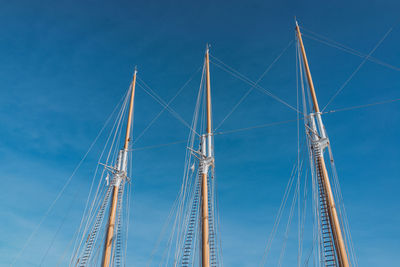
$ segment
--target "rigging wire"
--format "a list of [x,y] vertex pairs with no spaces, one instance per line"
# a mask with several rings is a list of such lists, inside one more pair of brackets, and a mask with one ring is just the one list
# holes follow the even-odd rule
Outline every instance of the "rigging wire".
[[[299,257],[299,261],[301,261],[303,250],[304,233],[305,229],[305,225],[307,209],[307,203],[308,191],[307,187],[308,187],[307,181],[308,177],[308,172],[305,173],[305,174],[303,190],[304,190],[303,195],[303,212],[302,217],[300,223],[300,245],[299,252],[300,256]],[[299,213],[299,218],[300,216],[300,211]],[[300,267],[300,262],[299,265]]]
[[[190,175],[191,165],[196,163],[191,150],[187,149],[186,152],[186,156],[183,186],[180,196],[181,204],[175,219],[177,224],[176,238],[177,240],[175,250],[175,254],[174,263],[176,264],[181,259],[183,243],[188,226],[188,222],[190,218],[190,210],[194,204],[195,198],[195,191],[197,187],[198,167],[197,171],[193,170]],[[206,89],[205,81],[206,69],[206,61],[203,64],[203,69],[194,112],[192,120],[192,128],[197,129],[198,125],[201,132],[204,130],[204,126],[205,106],[200,104],[205,101]],[[191,131],[188,138],[187,147],[194,148],[195,136]],[[199,114],[203,114],[200,119],[200,124],[199,121]],[[185,203],[186,205],[186,215],[183,213],[185,209]]]
[[343,108],[341,108],[329,111],[324,112],[321,114],[329,114],[343,111],[347,111],[357,109],[369,107],[379,105],[391,103],[400,101],[400,98],[394,98],[396,99],[392,99],[378,102],[361,105],[352,106]]
[[56,203],[62,195],[68,186],[78,170],[87,157],[89,153],[92,149],[101,135],[111,119],[117,109],[117,108],[122,100],[121,98],[121,101],[116,105],[114,109],[105,122],[95,138],[71,174],[66,181],[54,200],[53,201],[41,219],[39,223],[32,232],[31,234],[25,242],[22,248],[19,252],[14,258],[9,266],[13,266],[19,259],[26,248],[45,220],[54,207]]
[[[331,151],[330,144],[328,144],[328,148],[331,166],[331,170],[333,178],[334,185],[333,189],[334,189],[335,198],[338,202],[336,206],[338,207],[339,216],[344,234],[345,243],[350,246],[350,251],[346,250],[350,255],[353,262],[354,266],[358,266],[357,259],[354,252],[354,247],[352,243],[351,235],[347,218],[345,211],[344,205],[339,182]],[[321,229],[319,214],[320,206],[319,208],[320,203],[316,200],[319,196],[316,196],[318,190],[318,186],[316,184],[316,179],[314,173],[316,170],[313,165],[313,161],[312,142],[313,142],[306,128],[306,133],[308,136],[307,140],[309,147],[310,161],[313,179],[314,210],[315,216],[317,219],[318,225],[318,229],[314,230],[314,233],[318,233],[319,248],[319,252],[318,254],[319,258],[318,262],[322,262],[320,256],[322,251],[326,255],[325,245],[323,245],[323,239]],[[308,114],[305,103],[304,85],[303,79],[301,79],[301,83],[303,95],[303,104],[304,114]],[[308,265],[309,258],[311,254],[312,249],[304,264]],[[299,64],[300,74],[302,71],[302,66],[303,65]],[[303,120],[307,121],[306,116]],[[300,59],[300,55],[298,52],[298,56]],[[311,105],[309,110],[312,110]],[[327,260],[325,256],[324,261]],[[310,98],[309,94],[307,98]],[[314,234],[315,237],[318,236]]]
[[223,131],[224,132],[217,132],[213,135],[222,135],[234,133],[250,130],[255,129],[262,128],[279,125],[285,124],[298,121],[296,120],[298,119],[293,119],[289,120],[286,120],[269,123],[265,124],[257,125],[249,127],[235,129]]
[[[320,223],[318,194],[316,177],[315,176],[315,170],[312,152],[311,148],[311,141],[307,128],[309,123],[309,119],[306,115],[308,111],[313,109],[311,101],[310,90],[305,90],[304,81],[306,80],[304,68],[304,62],[301,60],[300,45],[298,42],[297,47],[297,58],[298,68],[300,80],[298,80],[300,83],[302,95],[302,99],[303,115],[305,130],[307,147],[308,149],[308,155],[310,166],[312,182],[312,186],[313,210],[314,214],[313,219],[313,243],[309,255],[306,259],[305,263],[307,267],[310,258],[314,250],[315,245],[318,241],[317,249],[318,248],[317,253],[314,253],[314,265],[316,262],[321,263],[322,239],[321,228]],[[307,103],[306,96],[307,91],[308,101]]]
[[[300,208],[300,204],[301,200],[300,199],[300,195],[299,193],[298,208],[298,254],[297,263],[298,267],[300,267],[301,254],[301,250],[300,223],[300,212],[301,212]],[[299,167],[300,161],[300,122],[299,118],[300,114],[296,112],[297,120],[297,150],[297,164]],[[298,58],[296,55],[296,66],[295,64],[296,72],[296,107],[299,111],[300,106],[299,103],[299,71],[297,67],[298,63]],[[298,186],[298,190],[300,193],[300,172],[298,172],[297,182]],[[296,54],[297,54],[298,45],[295,46]]]
[[201,69],[201,67],[199,67],[192,75],[183,85],[176,93],[166,104],[166,105],[150,122],[144,129],[135,139],[132,145],[132,146],[138,142],[138,141],[145,133],[155,122],[164,112],[178,96],[188,84],[192,81],[195,76]]
[[293,43],[293,40],[291,40],[271,63],[256,81],[254,86],[251,86],[246,92],[227,114],[214,130],[215,131],[219,129],[225,121],[225,120],[229,118],[232,114],[238,107],[247,97],[254,89],[256,84],[257,86],[259,82],[260,82],[271,69],[275,64],[282,56]]
[[[102,173],[100,177],[96,192],[93,198],[91,207],[87,214],[83,213],[82,220],[86,221],[85,227],[81,235],[81,240],[71,258],[70,265],[74,263],[76,258],[79,257],[78,261],[82,260],[80,264],[91,264],[96,263],[99,259],[100,251],[104,240],[103,236],[98,242],[98,233],[105,226],[103,222],[105,212],[107,209],[107,205],[110,194],[110,190],[112,190],[112,181],[109,179],[107,183],[103,180],[107,167],[115,165],[109,163],[110,156],[112,155],[112,159],[117,159],[116,155],[120,152],[116,144],[120,143],[123,130],[123,121],[125,121],[128,112],[126,112],[130,89],[132,89],[132,83],[126,95],[125,100],[122,106],[112,129],[108,137],[102,153],[98,161],[100,165],[105,149],[108,148],[108,152]],[[125,184],[124,180],[117,194],[118,201],[117,222],[115,241],[112,248],[113,253],[112,261],[117,265],[121,264],[121,257],[124,252],[123,242],[124,238],[124,230],[121,226],[121,223],[127,219],[123,213],[122,205],[123,201]],[[86,236],[90,226],[90,233],[87,238],[82,248],[81,246],[83,241]],[[108,144],[111,137],[113,137],[110,146]],[[101,191],[99,192],[101,185],[103,185]],[[107,177],[110,174],[107,170]],[[134,116],[132,112],[132,121]],[[131,123],[131,130],[133,126]],[[92,253],[94,247],[94,254]],[[90,195],[88,197],[90,200]]]
[[[396,99],[392,100],[386,101],[370,104],[359,106],[352,107],[352,109],[364,107],[374,105],[382,104],[386,103],[393,102],[400,100],[400,99]],[[262,127],[260,126],[255,126],[257,127],[252,127],[248,128],[238,129],[231,131],[216,133],[217,134],[224,134],[234,132],[236,132],[240,130],[247,130],[251,128],[252,129]],[[345,110],[349,110],[351,108],[346,108],[344,109],[335,110],[326,112],[324,113],[331,113]],[[297,120],[293,120],[291,121],[295,121]],[[274,124],[276,124],[275,122]]]
[[[249,127],[234,129],[221,132],[217,132],[213,134],[214,136],[223,135],[240,132],[250,130],[278,125],[292,123],[290,122],[295,122],[298,120],[293,119],[291,120],[287,120],[281,121],[265,124],[257,125]],[[133,151],[137,151],[144,150],[152,149],[178,144],[185,143],[187,140],[182,139],[177,141],[165,143],[157,145],[146,146],[134,148]],[[302,120],[302,118],[299,119]]]
[[162,106],[166,109],[177,119],[184,125],[192,131],[197,135],[200,136],[197,132],[193,130],[189,124],[175,111],[152,89],[141,79],[138,77],[139,84],[138,82],[139,87],[143,89],[144,91],[154,99]]
[[[301,200],[300,189],[300,176],[298,171],[298,182],[299,186],[298,191],[299,191],[298,212],[298,255],[298,267],[300,267],[301,263],[303,248],[303,242],[304,228],[306,216],[307,190],[307,182],[308,172],[306,172],[304,182],[304,193],[303,214],[301,219],[301,209],[300,204]],[[301,87],[302,93],[304,92],[303,79],[302,69],[298,67],[301,63],[299,43],[297,41],[295,52],[296,50],[296,85],[297,105],[297,109],[300,109],[300,91],[299,84],[301,80]],[[300,119],[304,120],[303,123],[305,123],[304,116],[301,118],[299,113],[297,113],[297,135],[298,141],[297,139],[298,147],[298,166],[300,163]],[[303,107],[305,103],[304,98],[302,100]],[[306,110],[303,108],[303,114],[306,114]]]
[[[73,249],[73,253],[70,259],[70,265],[72,265],[75,260],[78,256],[79,250],[86,235],[91,222],[95,217],[97,213],[95,212],[100,206],[102,201],[102,197],[105,192],[106,186],[103,185],[102,191],[99,191],[101,186],[104,175],[106,171],[106,168],[104,168],[99,178],[97,187],[89,210],[87,209],[91,196],[92,190],[100,164],[102,158],[110,140],[113,136],[110,146],[105,163],[105,165],[109,165],[109,160],[113,150],[116,150],[115,142],[117,137],[117,133],[120,132],[121,123],[123,119],[124,113],[126,109],[129,97],[129,93],[132,85],[132,83],[128,88],[124,96],[120,102],[124,100],[118,113],[117,118],[114,123],[112,128],[108,136],[105,144],[98,160],[95,172],[92,179],[91,187],[89,191],[88,197],[86,201],[84,212],[82,216],[80,225],[78,233],[80,233],[81,239],[78,245],[78,236],[75,241]],[[82,233],[80,232],[82,228],[83,223],[86,219],[86,223]],[[120,105],[118,103],[117,107]]]
[[343,44],[316,33],[303,27],[299,27],[303,30],[307,32],[311,33],[311,35],[302,33],[302,36],[307,37],[307,38],[321,43],[354,55],[363,58],[367,58],[367,60],[380,65],[384,66],[393,70],[400,71],[400,68],[391,64],[382,61],[372,56],[368,57],[368,55],[363,53]]
[[43,264],[49,252],[53,246],[53,245],[56,240],[56,238],[65,222],[68,216],[77,197],[79,192],[79,190],[76,190],[75,195],[74,193],[73,199],[70,204],[66,210],[64,210],[64,215],[59,226],[54,234],[50,243],[40,261],[39,266],[43,266]]
[[362,61],[358,66],[347,79],[342,85],[335,93],[330,99],[322,110],[322,113],[327,107],[336,97],[347,85],[358,72],[368,59],[376,50],[382,43],[392,31],[395,26],[392,26],[383,36],[379,41],[369,53]]
[[[92,211],[94,207],[94,203],[96,202],[96,198],[98,195],[101,183],[105,172],[105,168],[103,168],[95,194],[95,197],[89,210],[87,210],[91,196],[93,188],[99,168],[101,160],[104,154],[114,130],[114,129],[118,130],[121,120],[121,115],[125,109],[128,99],[130,90],[132,87],[132,83],[128,88],[116,107],[116,110],[122,101],[122,105],[117,115],[119,119],[115,120],[115,121],[107,138],[105,144],[101,153],[99,157],[95,171],[92,180],[88,196],[86,200],[85,207],[81,220],[78,230],[78,233],[80,233],[86,216],[86,212],[88,211],[87,217],[89,218]],[[88,221],[83,231],[82,236],[84,236],[86,233],[88,225]],[[107,166],[110,156],[110,152],[109,152],[105,163]],[[77,240],[75,240],[73,252],[75,252],[75,248]],[[113,145],[116,137],[114,137],[111,148]]]
[[[199,171],[201,165],[198,160],[195,152],[198,148],[194,148],[194,144],[199,145],[199,138],[195,140],[196,136],[195,131],[204,132],[206,124],[205,117],[206,90],[205,89],[205,70],[203,67],[203,72],[194,113],[192,121],[191,130],[188,137],[182,184],[178,196],[177,204],[172,207],[175,216],[171,225],[172,229],[165,248],[162,254],[160,266],[188,266],[195,263],[196,259],[200,259],[196,253],[200,247],[197,243],[199,235],[198,231],[201,224],[200,219],[200,204],[201,206],[200,188],[202,175]],[[217,215],[218,207],[215,198],[215,182],[211,176],[212,172],[207,181],[209,187],[208,196],[210,200],[208,208],[208,216],[210,220],[209,230],[212,235],[210,238],[210,249],[211,263],[213,266],[219,262],[220,256],[216,251],[219,251],[217,235],[215,235],[215,230],[219,227]],[[161,237],[158,238],[156,246],[157,247]]]
[[346,211],[341,190],[339,179],[336,168],[335,163],[331,149],[330,144],[328,148],[329,150],[329,154],[331,166],[331,175],[333,178],[335,198],[338,199],[338,205],[341,222],[341,227],[344,234],[345,242],[349,245],[346,249],[350,255],[354,266],[357,267],[358,263],[357,258],[355,254],[354,244],[353,243],[348,220]]
[[[304,96],[305,96],[304,91],[304,80],[302,67],[302,63],[300,53],[299,41],[296,44],[296,88],[298,105],[297,107],[299,110],[300,106],[299,100],[300,94],[300,89],[301,87],[302,98],[303,116],[304,124],[308,123],[307,122],[307,119],[304,114],[307,114],[306,103]],[[304,231],[304,225],[302,231],[299,231],[299,244],[298,261],[298,265],[300,265],[302,249],[302,235]],[[304,198],[304,207],[303,222],[305,221],[306,207],[306,202],[307,198],[305,193]],[[298,142],[299,144],[300,137],[299,120],[298,123]],[[307,178],[307,171],[306,174],[304,189],[306,193],[307,184],[306,186]],[[299,219],[300,217],[300,211],[299,213]],[[311,256],[312,251],[312,249],[310,254]],[[312,229],[316,228],[314,227],[314,225]],[[296,34],[296,38],[297,40],[297,36]],[[300,88],[299,86],[300,83]],[[307,142],[308,144],[308,139]],[[314,236],[314,231],[313,234]]]
[[[271,233],[269,235],[262,259],[260,263],[259,267],[265,266],[270,250],[281,220],[289,195],[292,189],[292,187],[297,170],[298,172],[297,158],[295,162],[293,165],[289,180],[288,181],[284,194],[282,198],[280,206],[277,213]],[[304,144],[302,144],[301,148],[302,152],[304,148]]]
[[257,84],[246,76],[242,74],[241,73],[219,59],[211,55],[209,56],[214,60],[210,61],[210,62],[214,64],[216,66],[235,77],[252,86],[259,90],[261,92],[269,96],[288,107],[289,108],[297,112],[299,112],[297,109],[268,90],[264,88]]
[[186,143],[187,141],[187,139],[183,139],[185,140],[174,141],[176,142],[170,142],[162,144],[156,145],[146,146],[135,148],[132,150],[135,151],[146,150],[151,149],[158,148],[171,145],[178,144]]
[[[193,160],[192,150],[186,148],[185,162],[182,181],[181,188],[170,211],[170,212],[153,250],[150,258],[147,263],[149,267],[165,232],[166,228],[172,219],[172,228],[170,236],[167,241],[167,245],[162,253],[160,267],[165,260],[165,266],[168,266],[169,262],[169,257],[173,241],[174,239],[176,245],[173,265],[176,266],[180,257],[181,250],[179,248],[184,237],[181,229],[187,220],[185,216],[182,220],[184,210],[192,204],[192,196],[188,188],[192,188],[193,184],[193,177],[196,173],[195,170],[191,171],[191,167]],[[197,101],[195,106],[191,129],[196,129],[198,122],[198,117],[201,99],[202,99],[202,94],[204,90],[204,84],[203,84],[205,72],[205,66],[203,63],[203,68],[201,81],[198,93]],[[187,143],[187,148],[193,149],[195,133],[191,130],[186,141]],[[175,216],[171,215],[175,214]]]
[[[299,180],[298,178],[295,187],[296,188],[294,192],[293,198],[291,204],[288,220],[285,231],[284,236],[284,240],[281,251],[278,264],[279,267],[282,266],[283,259],[286,249],[287,239],[288,241],[290,228],[294,212],[296,202],[299,201],[299,197],[300,191],[299,193],[300,187]],[[302,161],[300,166],[297,171],[297,172],[298,177],[300,172],[301,174],[303,167],[303,161]]]
[[65,248],[64,249],[63,253],[60,256],[57,262],[57,263],[56,267],[59,267],[62,262],[64,259],[67,253],[69,248],[72,244],[72,243],[75,239],[77,234],[78,234],[79,230],[78,232],[79,229],[76,229],[76,230],[72,237]]
[[[263,124],[247,127],[217,132],[214,133],[215,136],[228,134],[240,132],[245,131],[279,125],[291,123],[297,121],[297,119],[293,119],[289,120],[286,120]],[[378,105],[388,104],[390,103],[399,102],[400,98],[393,99],[377,102],[362,105],[358,105],[342,108],[337,109],[323,112],[322,114],[330,114],[345,111],[370,107]],[[155,145],[139,147],[132,149],[134,151],[139,151],[144,150],[153,149],[166,146],[184,143],[188,140],[181,140]],[[303,118],[299,118],[299,120],[303,120]]]

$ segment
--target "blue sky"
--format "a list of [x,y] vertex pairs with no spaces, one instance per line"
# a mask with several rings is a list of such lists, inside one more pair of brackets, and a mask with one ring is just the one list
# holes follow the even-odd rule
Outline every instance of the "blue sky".
[[[0,213],[0,264],[7,266],[18,253],[124,93],[130,82],[134,66],[138,65],[140,77],[167,101],[203,63],[205,44],[211,43],[211,53],[255,81],[279,53],[294,37],[294,15],[304,27],[367,54],[398,19],[399,1],[252,1],[2,1],[0,12],[0,112],[0,159],[2,186]],[[330,136],[354,243],[360,266],[397,266],[400,245],[398,189],[400,185],[399,162],[400,108],[399,102],[324,115],[325,125]],[[296,123],[214,137],[215,144],[224,262],[226,266],[255,266],[259,263],[296,156],[297,146]],[[134,156],[134,175],[128,261],[130,265],[143,266],[148,259],[180,186],[185,150],[183,143],[156,149],[137,151]],[[42,266],[54,266],[77,227],[98,155],[103,140],[99,140],[64,194],[20,258],[16,266],[38,266],[67,211],[67,218]],[[328,110],[399,98],[399,72],[368,61],[347,86],[329,106]],[[334,93],[361,62],[360,58],[305,38],[305,43],[320,104],[324,106]],[[220,131],[297,118],[295,112],[255,90],[222,126]],[[214,123],[218,124],[246,91],[249,86],[211,65]],[[293,45],[260,83],[290,104],[296,105],[296,68]],[[166,112],[136,145],[141,147],[186,139],[188,129]],[[136,99],[134,134],[138,134],[162,108],[142,91],[138,90]],[[372,56],[399,67],[400,26],[396,26]],[[186,120],[190,121],[200,78],[198,74],[171,106]],[[293,230],[293,247],[287,253],[295,258],[295,230]]]

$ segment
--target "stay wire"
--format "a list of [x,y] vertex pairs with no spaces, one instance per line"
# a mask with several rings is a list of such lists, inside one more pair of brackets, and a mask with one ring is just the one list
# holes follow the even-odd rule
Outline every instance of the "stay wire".
[[[105,169],[103,169],[102,173],[99,179],[99,183],[94,196],[92,205],[88,211],[88,207],[96,177],[99,169],[100,163],[114,129],[116,125],[119,120],[116,120],[113,125],[111,130],[106,140],[106,142],[100,155],[92,180],[88,196],[86,200],[85,208],[82,216],[78,231],[79,234],[81,230],[86,216],[87,216],[89,222],[90,215],[95,205],[96,200],[100,188],[102,177],[103,179]],[[120,110],[117,115],[119,119],[125,107],[128,100],[129,91],[130,91],[132,85],[131,83],[126,92],[115,107],[113,113],[113,115],[122,102],[122,106]],[[82,233],[82,241],[85,234],[87,229],[86,229],[88,221]],[[76,243],[74,243],[73,253],[75,253]],[[107,157],[106,164],[108,164],[109,157]]]
[[[278,264],[279,267],[282,266],[283,258],[286,250],[286,246],[289,236],[290,227],[294,213],[295,205],[297,201],[299,201],[299,199],[298,199],[300,194],[299,189],[300,191],[300,186],[299,184],[300,180],[298,179],[295,185],[294,193],[293,198],[291,204],[288,220],[288,221],[286,225],[284,236],[284,240],[281,251]],[[297,169],[297,174],[301,173],[303,168],[303,160],[300,165]]]
[[337,96],[347,85],[358,72],[361,68],[367,61],[368,59],[376,50],[382,43],[386,38],[392,31],[394,27],[393,25],[384,35],[369,53],[362,61],[358,66],[352,73],[348,78],[336,92],[330,99],[323,109],[322,108],[322,113],[327,107]]
[[[181,192],[179,196],[181,203],[177,211],[176,221],[177,223],[177,238],[175,250],[175,256],[174,260],[175,264],[180,260],[183,249],[182,245],[184,241],[188,226],[188,222],[190,214],[190,210],[194,202],[195,195],[195,191],[197,186],[196,179],[193,180],[193,175],[197,176],[197,172],[192,171],[190,175],[191,164],[193,157],[192,151],[186,148],[186,158],[184,172],[184,179],[183,179]],[[194,114],[192,120],[192,128],[197,130],[199,113],[201,106],[204,107],[201,103],[205,103],[203,97],[205,94],[205,74],[206,66],[204,61],[203,65],[203,69],[195,107]],[[193,132],[190,132],[187,143],[187,147],[194,148],[194,144],[195,136]],[[183,212],[186,210],[186,213]],[[201,121],[200,126],[201,128]]]
[[254,86],[251,86],[246,92],[235,105],[228,113],[218,125],[214,130],[215,131],[221,127],[223,123],[227,120],[238,107],[247,97],[254,89],[256,85],[260,82],[271,69],[275,64],[282,56],[292,44],[293,44],[294,40],[291,40],[271,63],[256,81]]
[[259,91],[264,93],[277,101],[283,104],[289,108],[297,112],[301,112],[294,107],[271,92],[257,84],[246,76],[241,73],[228,65],[219,59],[211,55],[209,56],[214,60],[210,61],[212,63],[221,69],[235,77],[252,86],[259,90]]
[[396,99],[392,99],[383,101],[361,105],[352,106],[343,108],[336,109],[334,110],[324,112],[321,114],[329,114],[343,111],[347,111],[357,109],[369,107],[379,105],[391,103],[400,101],[400,98],[394,98]]
[[62,228],[67,218],[78,195],[79,191],[80,190],[76,190],[75,195],[74,193],[73,199],[70,204],[66,210],[64,210],[64,215],[55,233],[54,234],[50,243],[41,259],[39,266],[43,266],[43,264],[48,255],[49,252],[53,246],[53,245],[56,240],[57,236]]
[[[100,162],[107,147],[111,137],[113,137],[110,146],[105,163],[107,166],[112,152],[116,148],[115,141],[117,137],[117,133],[119,133],[121,129],[121,125],[127,105],[129,97],[129,93],[132,85],[132,83],[128,88],[126,92],[116,107],[116,109],[120,106],[121,101],[122,103],[116,119],[108,136],[105,144],[99,158],[95,173],[93,177],[91,186],[88,197],[86,201],[85,209],[81,219],[81,222],[79,228],[79,233],[82,230],[81,237],[80,239],[76,239],[74,244],[72,256],[70,260],[70,265],[72,265],[75,260],[79,255],[80,249],[88,230],[91,223],[94,219],[97,214],[95,211],[100,207],[102,200],[101,195],[107,191],[99,193],[99,192],[106,169],[104,168],[99,178],[99,182],[95,193],[93,197],[92,204],[88,210],[88,204],[91,197],[92,189],[93,185],[95,181],[96,175],[100,165]],[[82,229],[82,225],[86,220],[86,223],[83,229]],[[105,185],[102,189],[106,189]]]
[[[337,49],[341,50],[345,52],[362,58],[366,58],[368,55],[350,47],[328,38],[322,35],[316,33],[303,27],[301,27],[301,29],[307,32],[311,33],[311,35],[303,33],[302,32],[302,36]],[[395,66],[391,64],[384,62],[374,57],[370,56],[369,58],[368,56],[368,61],[372,62],[377,64],[391,69],[396,71],[400,71],[400,67]]]
[[[295,119],[290,120],[286,120],[263,124],[247,127],[229,130],[214,133],[214,136],[235,133],[244,131],[273,126],[277,125],[286,124],[298,121]],[[387,100],[363,105],[359,105],[348,107],[327,111],[321,114],[328,114],[357,109],[365,108],[373,106],[387,104],[396,102],[400,102],[400,98],[394,98],[396,99]],[[132,149],[134,151],[138,151],[158,148],[167,146],[172,145],[185,143],[188,140],[183,139],[172,142],[165,143],[157,145],[154,145],[139,147]],[[299,120],[303,120],[303,118],[299,118]]]
[[[160,267],[165,258],[165,265],[168,265],[169,260],[170,250],[172,246],[172,242],[175,238],[176,242],[174,243],[176,244],[174,260],[176,264],[179,259],[180,245],[181,241],[184,237],[184,233],[181,232],[182,216],[184,216],[183,211],[184,210],[188,200],[190,197],[187,189],[191,187],[190,182],[192,177],[194,173],[190,173],[190,167],[192,159],[192,152],[188,149],[186,149],[185,164],[181,188],[179,192],[165,224],[156,244],[153,250],[152,255],[148,261],[147,266],[149,266],[154,255],[165,231],[165,228],[169,223],[172,219],[173,212],[176,216],[172,222],[172,229],[170,237],[167,241],[167,246],[162,255],[162,259],[160,263]],[[197,102],[195,106],[194,114],[192,122],[191,128],[195,130],[197,125],[199,110],[203,88],[204,74],[205,70],[205,66],[203,63],[203,68],[201,81],[198,93]],[[193,148],[193,144],[195,136],[194,132],[190,131],[189,135],[186,141],[187,143],[187,147]]]
[[166,104],[166,105],[150,122],[145,128],[135,139],[132,145],[136,144],[138,141],[145,133],[155,122],[164,112],[178,96],[188,84],[192,81],[195,76],[201,69],[201,67],[199,67],[195,72],[183,85],[176,93]]
[[26,241],[24,245],[17,255],[13,260],[10,266],[12,266],[17,262],[28,245],[33,237],[37,232],[49,214],[52,210],[56,203],[62,195],[68,186],[78,170],[87,157],[89,153],[92,149],[101,135],[111,119],[118,105],[117,105],[105,122],[92,143],[91,144],[86,152],[81,159],[78,164],[75,168],[72,173],[66,181],[54,200],[53,201],[36,227],[29,237]]
[[[264,250],[263,256],[259,265],[261,267],[265,266],[270,250],[281,220],[290,192],[291,192],[293,183],[295,179],[296,172],[299,171],[299,167],[297,164],[297,158],[295,162],[293,165],[288,182],[285,189],[284,195],[282,198],[281,203],[276,216],[275,219],[272,231],[269,234],[266,246]],[[301,149],[302,152],[304,148],[304,144],[303,143]]]
[[[301,211],[300,207],[301,197],[300,199],[300,194],[299,192],[298,207],[298,257],[297,262],[298,267],[300,267],[301,255],[301,249],[300,224],[300,215]],[[297,164],[299,167],[300,159],[300,118],[300,114],[296,112],[297,120],[297,150]],[[297,67],[298,63],[298,57],[296,56],[296,67],[295,65],[296,71],[296,102],[297,106],[296,107],[298,111],[300,107],[299,102],[299,71]],[[300,172],[298,172],[297,183],[299,188],[298,189],[300,192]],[[296,55],[298,54],[297,50],[298,46],[296,44],[295,51],[296,51]]]
[[265,124],[257,125],[249,127],[242,128],[230,130],[228,130],[221,132],[217,132],[213,135],[222,135],[234,133],[244,131],[260,128],[266,128],[264,127],[274,126],[298,121],[296,120],[298,119],[294,119],[290,120],[286,120],[269,123]]
[[177,119],[184,125],[192,131],[197,135],[200,136],[197,132],[193,130],[189,124],[175,111],[170,107],[168,103],[167,103],[152,89],[141,79],[138,76],[138,81],[141,83],[138,83],[139,87],[143,89],[146,93],[154,99],[162,106],[166,109]]

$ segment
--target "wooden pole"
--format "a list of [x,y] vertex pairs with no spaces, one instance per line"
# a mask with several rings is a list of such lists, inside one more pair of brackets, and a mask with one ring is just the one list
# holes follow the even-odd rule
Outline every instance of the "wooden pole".
[[[102,263],[102,267],[109,267],[110,264],[112,247],[114,236],[115,226],[116,212],[118,200],[119,183],[115,183],[112,193],[112,198],[107,226],[105,243],[104,247]],[[130,101],[128,119],[126,131],[126,134],[123,153],[126,155],[128,149],[128,145],[130,140],[130,132],[132,121],[133,107],[135,91],[136,75],[137,72],[135,68],[132,84]],[[121,158],[118,160],[126,160]],[[126,171],[125,169],[121,171]]]
[[[324,190],[326,194],[326,198],[328,206],[328,215],[330,223],[332,227],[332,231],[335,245],[336,252],[340,267],[348,267],[349,263],[346,248],[343,237],[338,217],[330,182],[323,155],[321,152],[321,156],[317,159],[318,165],[317,167],[323,181],[322,182]],[[299,27],[296,21],[296,30],[301,50],[307,78],[311,94],[315,112],[317,116],[320,116],[320,112],[316,95],[308,62]]]
[[112,199],[110,209],[108,222],[107,227],[106,239],[105,242],[103,255],[102,264],[103,267],[108,267],[110,263],[112,245],[115,227],[115,223],[116,211],[118,199],[118,194],[119,186],[115,184],[112,193]]
[[210,258],[209,254],[210,250],[209,243],[209,232],[208,201],[208,186],[207,179],[208,181],[207,173],[203,173],[202,176],[202,266],[205,267],[209,267],[210,262]]
[[[207,170],[209,169],[204,166],[206,171],[203,172],[202,177],[202,185],[201,189],[202,197],[202,203],[201,207],[202,215],[202,267],[209,267],[210,263],[210,258],[209,229],[209,220],[208,197],[208,175]],[[206,53],[205,57],[206,67],[206,76],[207,98],[207,144],[208,142],[207,151],[207,156],[211,156],[211,99],[210,82],[209,59],[209,50],[207,45]],[[202,142],[206,141],[204,138]]]
[[127,150],[130,138],[130,132],[132,120],[133,108],[135,92],[136,76],[137,72],[136,67],[134,73],[133,77],[131,95],[130,102],[128,119],[126,131],[126,135],[125,139],[124,150]]
[[[211,116],[211,98],[210,79],[209,60],[209,49],[207,44],[206,55],[205,54],[206,65],[206,79],[207,97],[207,134],[210,135],[211,135],[212,130],[211,121],[212,123]],[[209,154],[212,151],[208,151]]]

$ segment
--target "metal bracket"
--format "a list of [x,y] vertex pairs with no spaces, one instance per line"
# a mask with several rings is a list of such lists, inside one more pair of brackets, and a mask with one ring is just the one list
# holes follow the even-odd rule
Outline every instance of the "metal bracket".
[[118,186],[121,182],[121,181],[125,179],[126,180],[129,182],[132,180],[128,177],[127,178],[127,174],[125,171],[119,170],[117,168],[101,163],[98,164],[105,166],[104,167],[112,173],[113,177],[110,182],[109,178],[110,179],[109,175],[106,176],[107,186],[109,183],[114,185],[118,184]]
[[317,141],[319,144],[321,149],[324,150],[327,146],[328,148],[329,143],[329,139],[327,138],[322,138]]
[[304,124],[305,126],[309,131],[310,132],[316,136],[317,136],[318,139],[321,139],[321,136],[315,131],[306,124]]
[[98,164],[102,165],[107,169],[113,173],[119,170],[115,169],[117,168],[101,163]]
[[209,157],[203,156],[202,160],[201,158],[200,160],[201,172],[204,173],[208,172],[208,168],[211,166],[212,167],[214,167],[214,159],[213,157]]
[[188,149],[193,153],[191,154],[197,158],[197,159],[201,160],[204,156],[200,151],[193,150],[192,148],[188,147],[186,148]]

